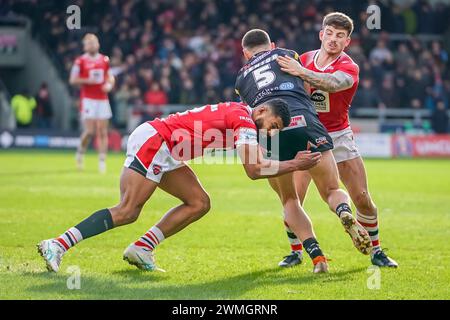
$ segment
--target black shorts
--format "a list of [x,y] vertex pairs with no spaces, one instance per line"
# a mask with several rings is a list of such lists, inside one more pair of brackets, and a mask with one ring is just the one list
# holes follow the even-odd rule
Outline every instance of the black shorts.
[[292,117],[290,126],[284,129],[278,134],[266,140],[261,138],[260,145],[267,150],[266,157],[270,159],[283,161],[293,159],[299,151],[310,150],[312,153],[317,151],[322,152],[333,149],[333,142],[327,131],[319,119],[317,115],[307,110]]

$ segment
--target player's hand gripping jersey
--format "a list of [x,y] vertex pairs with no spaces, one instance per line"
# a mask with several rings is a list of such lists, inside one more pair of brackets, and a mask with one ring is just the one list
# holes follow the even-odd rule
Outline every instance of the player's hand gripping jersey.
[[172,115],[164,119],[156,119],[140,125],[129,137],[125,166],[137,171],[153,181],[160,182],[163,173],[173,170],[183,165],[183,161],[189,160],[203,155],[205,149],[232,148],[245,144],[257,145],[257,129],[251,117],[251,108],[241,103],[230,102],[208,105]]
[[[333,148],[333,143],[326,130],[319,120],[313,104],[305,90],[303,80],[298,77],[289,74],[282,71],[276,59],[280,56],[289,56],[300,62],[297,52],[276,47],[275,49],[261,52],[253,56],[239,71],[235,86],[236,92],[244,102],[254,107],[270,99],[279,98],[285,100],[288,104],[292,119],[290,126],[271,139],[271,144],[261,139],[260,143],[269,150],[271,150],[271,157],[282,161],[293,159],[298,151],[307,150],[324,152]],[[279,141],[278,149],[273,142]]]

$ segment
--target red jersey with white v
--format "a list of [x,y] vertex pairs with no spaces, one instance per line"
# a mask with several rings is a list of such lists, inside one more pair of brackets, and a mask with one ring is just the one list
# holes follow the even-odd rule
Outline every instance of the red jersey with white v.
[[107,100],[108,96],[107,93],[103,92],[102,87],[105,83],[107,79],[109,71],[109,58],[106,56],[98,53],[95,57],[85,54],[76,59],[74,64],[72,70],[71,74],[79,77],[85,79],[91,79],[95,81],[95,84],[90,84],[82,85],[80,93],[82,99],[86,98],[98,100]]
[[244,104],[233,102],[228,102],[211,105],[207,105],[180,113],[173,114],[164,119],[156,119],[149,122],[158,132],[163,138],[172,154],[175,159],[185,160],[189,160],[203,155],[204,149],[233,148],[242,144],[250,144],[257,145],[257,131],[256,126],[251,117],[251,108]]
[[318,113],[320,121],[326,128],[328,132],[333,132],[342,130],[346,128],[350,125],[348,112],[352,101],[357,89],[359,81],[359,66],[344,52],[335,60],[330,64],[321,68],[318,67],[316,62],[318,57],[319,49],[301,54],[300,59],[304,67],[315,72],[326,73],[333,73],[337,71],[341,71],[350,75],[353,79],[354,83],[351,88],[337,92],[329,93],[315,88],[311,86],[310,95]]

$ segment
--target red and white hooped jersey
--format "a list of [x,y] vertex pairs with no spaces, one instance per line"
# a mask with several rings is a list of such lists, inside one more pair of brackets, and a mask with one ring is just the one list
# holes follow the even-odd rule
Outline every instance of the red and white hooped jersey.
[[158,132],[163,138],[172,154],[175,159],[184,160],[189,160],[203,155],[205,149],[232,149],[240,145],[245,144],[257,145],[257,128],[251,116],[252,112],[251,108],[244,104],[235,102],[227,102],[211,105],[207,105],[180,113],[173,114],[163,119],[156,119],[149,122]]
[[321,68],[318,67],[316,62],[318,57],[319,50],[315,50],[304,53],[299,57],[304,67],[315,72],[328,73],[333,73],[337,71],[342,71],[352,76],[354,83],[351,88],[337,92],[330,93],[312,87],[312,85],[309,93],[318,113],[320,121],[326,128],[328,132],[333,132],[342,130],[350,126],[349,117],[348,112],[352,101],[357,89],[359,81],[359,66],[344,52],[330,64]]
[[103,92],[102,87],[107,79],[110,67],[109,64],[109,59],[106,55],[98,54],[94,57],[87,54],[83,54],[82,56],[78,57],[75,61],[71,71],[71,76],[77,76],[81,78],[87,79],[91,79],[95,80],[95,84],[86,84],[81,86],[80,95],[81,99],[86,98],[98,100],[108,100],[108,96],[107,93]]

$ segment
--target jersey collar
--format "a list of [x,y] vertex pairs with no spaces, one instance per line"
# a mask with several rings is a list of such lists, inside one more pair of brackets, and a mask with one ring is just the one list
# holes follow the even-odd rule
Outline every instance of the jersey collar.
[[338,60],[340,59],[343,53],[342,53],[331,62],[323,67],[324,68],[320,68],[317,63],[317,60],[320,52],[320,48],[319,51],[318,49],[314,55],[313,59],[314,67],[318,70],[323,72],[324,71],[332,65]]

